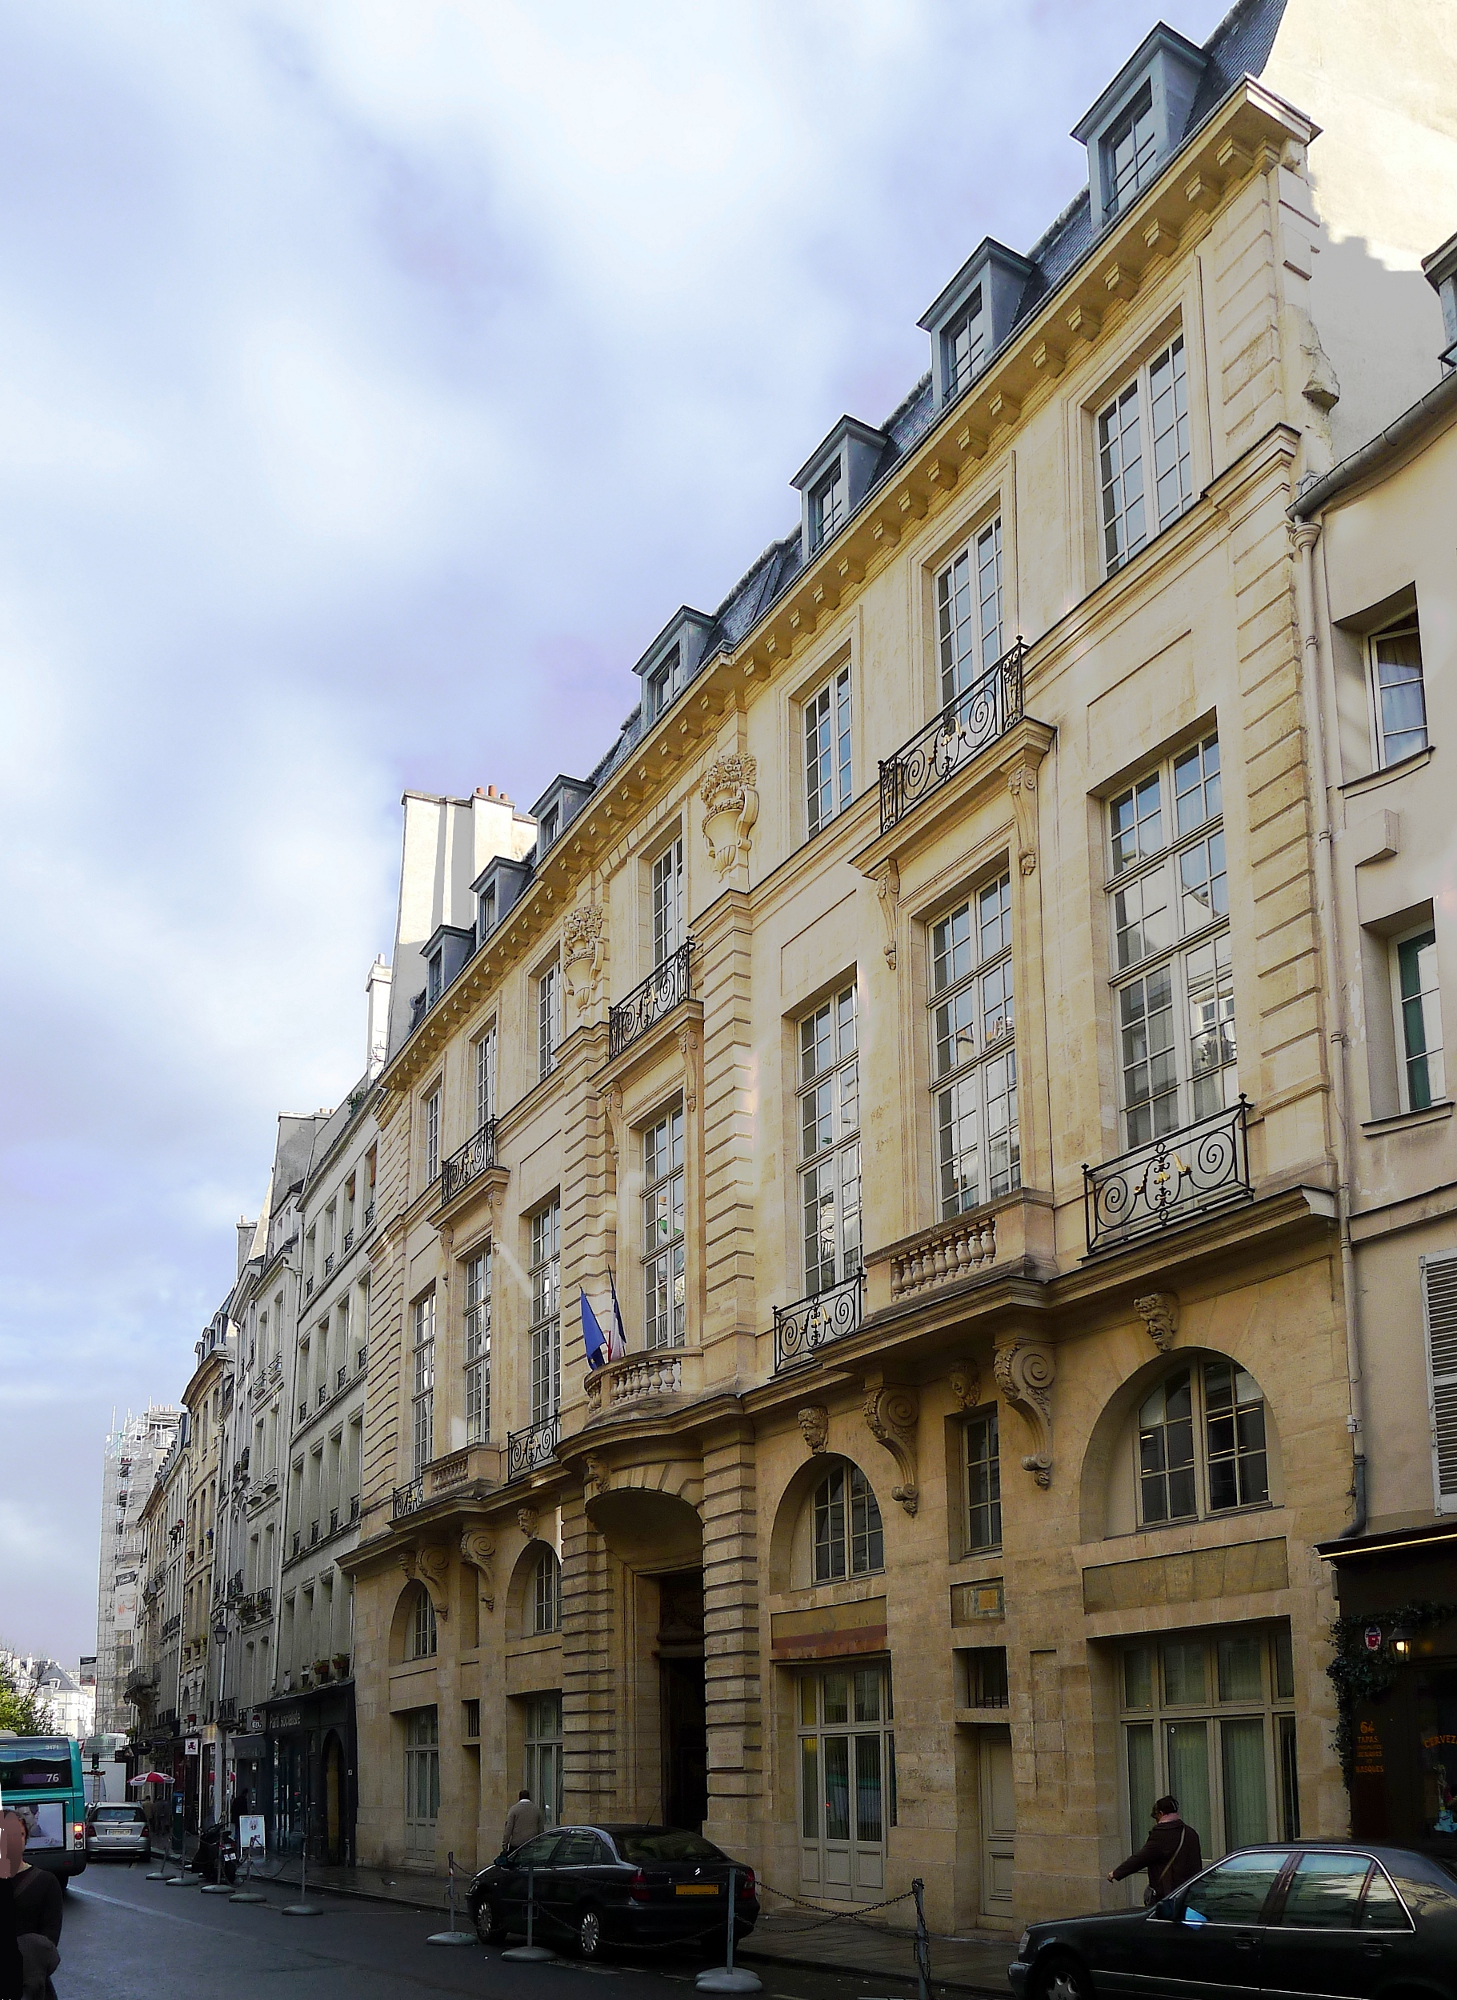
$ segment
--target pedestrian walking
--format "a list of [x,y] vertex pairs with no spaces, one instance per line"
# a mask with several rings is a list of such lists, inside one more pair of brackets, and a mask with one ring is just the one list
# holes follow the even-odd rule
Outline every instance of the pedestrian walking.
[[503,1838],[503,1854],[508,1853],[540,1833],[544,1825],[544,1817],[540,1808],[532,1799],[528,1788],[523,1787],[506,1816]]
[[1203,1865],[1199,1833],[1182,1819],[1177,1799],[1169,1794],[1156,1801],[1152,1809],[1152,1827],[1144,1845],[1107,1876],[1110,1883],[1146,1869],[1149,1881],[1144,1892],[1144,1904],[1152,1905],[1201,1871]]
[[[23,1858],[28,1825],[21,1815],[6,1812],[0,1818],[0,1867],[10,1870],[0,1890],[7,1891],[14,1952],[7,1974],[3,1960],[5,1932],[0,1928],[0,1993],[8,2000],[56,2000],[50,1976],[59,1963],[58,1947],[63,1917],[63,1900],[59,1880],[47,1870],[35,1868]],[[18,1843],[13,1838],[10,1822],[20,1829]]]

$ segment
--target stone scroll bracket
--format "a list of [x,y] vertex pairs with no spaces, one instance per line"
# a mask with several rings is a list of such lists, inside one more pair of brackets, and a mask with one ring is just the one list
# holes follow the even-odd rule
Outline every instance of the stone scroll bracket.
[[900,892],[900,877],[897,863],[893,857],[885,862],[875,877],[876,892],[886,929],[885,957],[890,970],[895,971],[897,964],[897,926]]
[[684,1066],[685,1107],[690,1114],[696,1111],[699,1097],[701,1072],[700,1053],[700,1040],[696,1028],[691,1025],[686,1025],[679,1030],[678,1043]]
[[1143,1320],[1147,1334],[1161,1353],[1171,1352],[1178,1329],[1179,1302],[1176,1295],[1169,1293],[1150,1293],[1133,1299],[1134,1312]]
[[915,1389],[885,1383],[879,1374],[865,1377],[866,1394],[862,1412],[869,1432],[892,1456],[900,1476],[899,1482],[891,1488],[891,1495],[913,1518],[918,1511],[919,1499],[917,1451],[919,1400]]
[[1041,1488],[1050,1487],[1053,1465],[1052,1391],[1055,1374],[1054,1350],[1044,1343],[1013,1337],[997,1342],[994,1360],[995,1378],[1005,1400],[1019,1413],[1032,1435],[1034,1449],[1020,1461]]
[[462,1558],[476,1568],[479,1576],[478,1587],[479,1597],[489,1610],[494,1610],[495,1602],[494,1567],[495,1542],[491,1535],[481,1530],[465,1530],[460,1537],[460,1551]]
[[450,1552],[447,1547],[437,1544],[426,1544],[415,1551],[415,1567],[418,1578],[428,1591],[438,1621],[447,1618],[449,1610],[448,1581],[450,1566]]

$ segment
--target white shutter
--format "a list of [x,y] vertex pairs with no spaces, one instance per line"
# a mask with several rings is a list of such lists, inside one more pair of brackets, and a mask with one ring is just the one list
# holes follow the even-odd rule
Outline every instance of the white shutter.
[[1436,1511],[1457,1513],[1457,1251],[1421,1257],[1422,1298],[1426,1336]]

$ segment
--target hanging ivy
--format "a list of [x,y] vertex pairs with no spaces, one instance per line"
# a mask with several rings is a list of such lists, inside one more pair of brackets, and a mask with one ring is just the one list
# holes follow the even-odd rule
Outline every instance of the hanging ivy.
[[[1376,1701],[1392,1688],[1396,1668],[1390,1646],[1390,1634],[1401,1628],[1411,1635],[1457,1618],[1457,1603],[1415,1600],[1397,1609],[1369,1615],[1340,1617],[1330,1626],[1336,1654],[1326,1670],[1336,1689],[1338,1709],[1335,1747],[1348,1788],[1351,1781],[1355,1758],[1355,1709],[1359,1703]],[[1380,1629],[1383,1641],[1377,1650],[1367,1650],[1364,1636],[1371,1627]]]

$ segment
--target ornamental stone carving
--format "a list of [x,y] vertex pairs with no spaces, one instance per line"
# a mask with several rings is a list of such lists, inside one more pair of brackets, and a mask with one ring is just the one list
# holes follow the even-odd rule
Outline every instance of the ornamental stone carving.
[[1044,1344],[1012,1337],[997,1343],[994,1359],[995,1378],[1006,1401],[1018,1411],[1031,1432],[1035,1449],[1020,1460],[1024,1469],[1033,1474],[1037,1484],[1044,1488],[1050,1486],[1053,1461],[1052,1390],[1055,1373],[1054,1351]]
[[1172,1349],[1178,1326],[1178,1296],[1168,1293],[1151,1293],[1134,1299],[1134,1310],[1144,1322],[1147,1333],[1160,1352],[1167,1353]]
[[488,1532],[478,1529],[468,1529],[460,1536],[460,1553],[464,1559],[475,1567],[479,1575],[478,1590],[480,1598],[490,1611],[495,1609],[493,1560],[496,1544]]
[[981,1401],[981,1380],[980,1371],[974,1363],[968,1360],[961,1360],[953,1364],[949,1378],[952,1394],[960,1408],[968,1411],[977,1407]]
[[610,1472],[605,1460],[597,1454],[588,1454],[582,1461],[582,1480],[585,1498],[591,1498],[610,1491]]
[[601,905],[589,903],[573,909],[566,918],[563,931],[562,962],[563,979],[567,992],[573,997],[579,1013],[586,1011],[595,993],[605,953],[605,913]]
[[758,814],[757,759],[751,754],[720,757],[709,769],[699,790],[704,809],[702,830],[711,865],[721,878],[726,878],[740,858],[747,859],[751,844],[750,836]]
[[522,1505],[517,1510],[516,1519],[522,1535],[529,1541],[538,1538],[540,1517],[538,1509],[529,1505]]
[[900,892],[900,880],[898,867],[894,858],[889,858],[876,876],[876,891],[887,933],[884,951],[888,967],[895,971],[897,962],[897,922]]
[[1008,774],[1007,783],[1012,799],[1018,834],[1020,872],[1028,877],[1036,870],[1037,822],[1037,776],[1035,767],[1028,762],[1013,767]]
[[450,1552],[444,1545],[428,1544],[417,1550],[416,1560],[418,1575],[428,1590],[438,1620],[448,1616],[448,1601],[446,1586],[450,1565]]
[[678,1045],[684,1064],[685,1086],[685,1108],[690,1115],[697,1110],[699,1091],[699,1061],[700,1045],[697,1030],[691,1025],[685,1025],[678,1032]]
[[891,1495],[912,1518],[918,1510],[919,1498],[917,1451],[919,1408],[918,1396],[913,1389],[885,1384],[879,1376],[866,1377],[866,1395],[863,1412],[867,1428],[892,1456],[901,1478],[891,1489]]
[[800,1407],[796,1413],[796,1420],[811,1453],[818,1455],[825,1451],[828,1438],[828,1412],[824,1406],[811,1404]]

